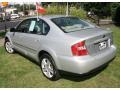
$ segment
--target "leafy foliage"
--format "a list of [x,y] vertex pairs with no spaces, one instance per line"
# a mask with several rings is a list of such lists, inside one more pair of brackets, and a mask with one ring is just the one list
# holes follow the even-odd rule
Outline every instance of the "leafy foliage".
[[83,6],[86,11],[90,11],[94,12],[94,14],[98,16],[100,18],[104,18],[111,15],[110,3],[106,2],[102,3],[104,2],[93,2],[95,3],[92,2],[90,3],[84,3],[84,6]]
[[[98,23],[99,25],[99,20],[102,18],[111,18],[112,16],[113,21],[117,24],[119,24],[119,19],[120,21],[119,16],[120,16],[119,14],[119,10],[118,6],[120,6],[120,3],[114,2],[90,2],[92,3],[87,2],[83,3],[84,2],[69,2],[69,15],[78,16],[78,17],[86,19],[87,15],[86,17],[86,12],[90,11],[94,12],[94,18]],[[67,3],[65,2],[42,2],[42,6],[47,9],[47,13],[45,14],[60,14],[65,15],[66,13],[66,7]],[[24,11],[31,10],[35,10],[35,5],[33,4],[29,4],[31,5],[26,4],[22,5],[16,4],[15,7],[18,8],[18,11]]]
[[60,6],[61,7],[55,6],[51,6],[46,8],[47,9],[47,13],[45,14],[65,14],[65,7],[63,6],[64,7]]
[[17,8],[18,11],[22,11],[25,10],[25,11],[30,9],[31,10],[35,10],[36,9],[35,5],[31,4],[30,5],[28,4],[19,5],[21,4],[15,4],[14,7]]
[[111,13],[112,19],[115,25],[119,25],[120,22],[119,19],[120,21],[119,17],[119,13],[120,13],[118,9],[119,9],[120,5],[120,3],[112,3],[111,6]]
[[86,16],[86,11],[80,8],[78,9],[74,7],[73,6],[70,10],[70,14],[74,16],[80,17],[80,18],[84,19],[88,18]]
[[[59,3],[53,3],[53,4],[46,8],[47,9],[47,13],[45,14],[58,14],[56,15],[60,14],[65,15],[66,13],[66,4],[64,3],[65,4]],[[86,18],[86,11],[79,7],[80,8],[75,7],[71,2],[69,5],[69,15],[76,16],[77,16],[84,19]]]
[[6,33],[4,32],[0,32],[0,38],[3,38],[4,37]]
[[115,25],[120,26],[120,5],[116,7],[118,8],[115,9],[115,13],[114,13],[112,18],[115,24]]

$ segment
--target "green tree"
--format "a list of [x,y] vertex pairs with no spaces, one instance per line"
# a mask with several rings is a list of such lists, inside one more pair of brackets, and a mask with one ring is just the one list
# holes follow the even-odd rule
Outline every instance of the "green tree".
[[34,4],[30,4],[30,10],[36,10],[36,6]]
[[114,14],[112,18],[114,22],[115,25],[120,26],[120,5],[118,6],[117,7]]
[[14,7],[17,8],[18,11],[21,11],[21,7],[20,4],[15,4]]
[[111,16],[111,11],[110,4],[112,3],[106,2],[93,2],[95,3],[92,2],[90,3],[84,3],[84,6],[83,6],[86,11],[93,11],[95,15],[96,15],[100,18],[105,18],[103,17]]
[[113,2],[115,3],[111,3],[111,16],[114,17],[114,15],[118,6],[120,6],[120,3]]
[[93,13],[94,13],[92,20],[93,18],[98,25],[99,25],[99,22],[101,18],[104,18],[112,16],[111,15],[111,10],[110,6],[111,8],[111,3],[107,2],[93,2],[89,3],[83,3],[83,7],[87,12],[90,11]]

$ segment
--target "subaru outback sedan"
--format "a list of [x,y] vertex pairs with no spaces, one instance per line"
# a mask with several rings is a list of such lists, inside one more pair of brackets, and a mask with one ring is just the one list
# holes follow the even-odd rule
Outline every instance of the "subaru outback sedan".
[[84,74],[89,72],[101,66],[110,61],[115,57],[116,53],[116,48],[113,43],[112,31],[108,30],[104,30],[76,17],[68,16],[56,15],[52,15],[54,16],[45,16],[35,17],[29,18],[24,20],[15,27],[10,29],[10,33],[8,31],[5,37],[5,48],[8,53],[13,53],[17,51],[27,56],[28,56],[39,63],[42,72],[45,77],[51,80],[57,80],[60,76],[59,70],[65,71],[77,74]]

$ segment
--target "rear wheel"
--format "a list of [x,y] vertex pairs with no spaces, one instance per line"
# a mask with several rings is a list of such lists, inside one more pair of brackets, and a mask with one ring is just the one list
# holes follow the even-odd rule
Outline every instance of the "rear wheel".
[[60,77],[59,73],[56,67],[54,62],[53,61],[52,57],[48,54],[43,54],[40,58],[40,62],[41,60],[40,65],[41,69],[44,76],[50,80],[55,81],[53,80],[58,80]]
[[11,54],[14,53],[14,48],[13,50],[12,45],[10,41],[8,40],[6,40],[4,46],[5,44],[5,48],[7,52]]

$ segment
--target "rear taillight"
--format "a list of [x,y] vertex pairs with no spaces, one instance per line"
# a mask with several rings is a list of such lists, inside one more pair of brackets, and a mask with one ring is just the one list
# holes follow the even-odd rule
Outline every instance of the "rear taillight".
[[85,41],[81,41],[83,42],[80,42],[76,44],[72,45],[71,49],[72,51],[73,56],[81,56],[88,55],[88,52],[85,45]]

